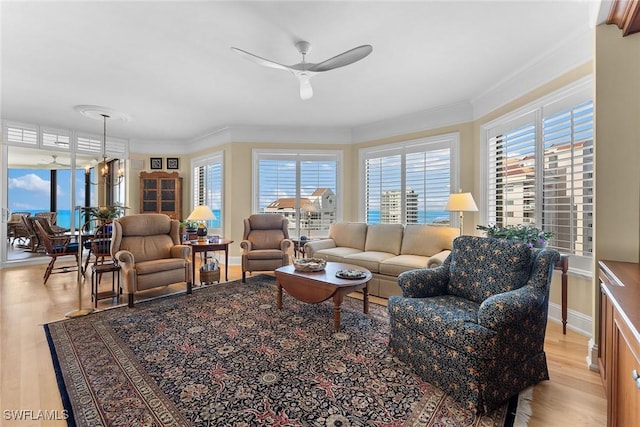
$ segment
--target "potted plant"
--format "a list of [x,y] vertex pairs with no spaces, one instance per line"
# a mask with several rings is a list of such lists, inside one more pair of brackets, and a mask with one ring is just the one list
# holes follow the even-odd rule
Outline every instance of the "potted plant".
[[110,222],[115,219],[121,216],[124,211],[124,207],[117,205],[113,205],[109,206],[93,207],[89,210],[91,217],[95,218],[103,222]]
[[186,220],[180,222],[180,227],[183,228],[184,226],[184,230],[187,232],[193,233],[197,231],[197,222],[195,221],[190,221]]
[[548,242],[553,236],[553,232],[546,232],[541,229],[531,225],[520,224],[518,225],[513,225],[501,226],[493,225],[487,226],[479,225],[475,228],[479,230],[485,231],[488,237],[503,239],[521,242],[528,244],[531,247],[542,248],[546,246]]

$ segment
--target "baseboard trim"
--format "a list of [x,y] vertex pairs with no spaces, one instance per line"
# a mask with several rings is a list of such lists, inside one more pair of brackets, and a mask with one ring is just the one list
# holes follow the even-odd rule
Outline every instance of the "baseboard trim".
[[590,339],[588,345],[588,354],[586,358],[587,365],[590,370],[595,372],[599,372],[599,362],[598,364],[599,349],[597,343],[595,343],[593,339]]
[[[567,312],[567,328],[576,332],[583,336],[591,338],[593,334],[592,333],[593,321],[592,317],[576,311],[568,309]],[[560,304],[550,303],[549,306],[548,319],[558,323],[562,324],[562,312]]]

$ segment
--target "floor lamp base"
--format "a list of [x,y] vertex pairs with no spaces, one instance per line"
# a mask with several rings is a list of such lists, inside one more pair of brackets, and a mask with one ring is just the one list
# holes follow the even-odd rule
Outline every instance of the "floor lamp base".
[[94,308],[81,308],[67,313],[64,315],[68,318],[73,318],[85,316],[94,312]]

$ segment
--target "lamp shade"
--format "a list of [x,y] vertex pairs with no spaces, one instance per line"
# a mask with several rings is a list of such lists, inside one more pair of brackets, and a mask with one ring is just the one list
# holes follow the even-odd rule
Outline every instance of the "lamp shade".
[[192,221],[200,221],[215,220],[216,217],[208,206],[204,205],[199,205],[194,209],[188,217],[187,220]]
[[445,207],[445,211],[462,212],[472,212],[479,211],[471,193],[466,193],[454,193],[450,194],[448,201]]

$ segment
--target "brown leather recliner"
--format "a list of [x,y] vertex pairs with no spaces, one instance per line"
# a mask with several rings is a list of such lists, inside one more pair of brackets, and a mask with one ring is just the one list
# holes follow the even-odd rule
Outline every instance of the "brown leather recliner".
[[121,267],[121,274],[124,290],[128,295],[128,307],[133,307],[133,297],[136,292],[162,286],[183,282],[187,284],[187,294],[191,293],[192,288],[191,265],[191,247],[181,244],[179,233],[179,221],[173,220],[168,216],[163,214],[138,214],[125,216],[113,221],[113,232],[111,246],[111,254]]
[[261,271],[272,271],[282,266],[289,264],[289,249],[292,243],[289,239],[288,226],[288,221],[282,214],[254,214],[244,220],[244,230],[243,241],[239,244],[243,250],[242,257],[242,281],[246,282],[246,272]]

